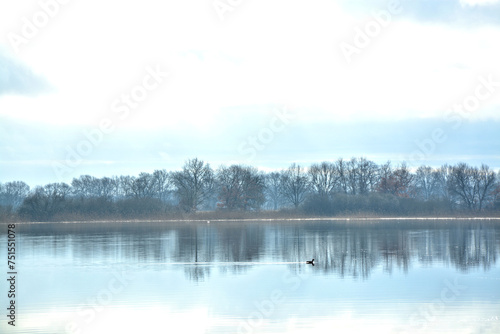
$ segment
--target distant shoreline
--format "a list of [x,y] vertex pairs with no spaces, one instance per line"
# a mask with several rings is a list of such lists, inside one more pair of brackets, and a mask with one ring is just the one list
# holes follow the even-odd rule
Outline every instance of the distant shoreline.
[[26,221],[10,222],[0,222],[0,224],[19,224],[23,225],[38,224],[88,224],[111,223],[180,223],[184,222],[189,223],[208,223],[235,222],[239,221],[246,222],[274,222],[313,221],[398,221],[430,221],[434,220],[459,221],[496,221],[500,222],[500,217],[303,217],[301,218],[231,218],[209,219],[204,219],[200,218],[196,219],[133,219],[101,220],[86,220],[64,221],[50,221],[30,222]]

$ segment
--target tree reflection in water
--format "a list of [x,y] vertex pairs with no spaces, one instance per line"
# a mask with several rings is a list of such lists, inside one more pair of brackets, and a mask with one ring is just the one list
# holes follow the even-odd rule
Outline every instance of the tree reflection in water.
[[486,221],[386,221],[380,222],[352,221],[240,222],[183,223],[107,223],[18,225],[23,237],[24,248],[35,249],[42,245],[43,251],[55,254],[63,249],[67,257],[69,248],[72,262],[110,264],[114,263],[143,264],[163,263],[168,264],[184,264],[184,270],[187,277],[194,280],[203,280],[209,276],[212,270],[242,274],[256,264],[287,263],[295,271],[301,271],[306,259],[315,258],[315,270],[342,276],[368,278],[375,268],[379,267],[384,271],[390,273],[396,269],[408,272],[415,264],[427,266],[436,264],[454,267],[463,273],[473,268],[487,270],[495,264],[500,246],[500,224]]

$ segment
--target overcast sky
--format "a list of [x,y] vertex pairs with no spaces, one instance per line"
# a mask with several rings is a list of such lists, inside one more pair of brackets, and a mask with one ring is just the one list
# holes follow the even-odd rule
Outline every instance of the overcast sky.
[[1,1],[0,9],[0,181],[25,180],[31,185],[70,180],[82,174],[105,175],[135,174],[160,168],[179,169],[187,158],[198,156],[216,166],[239,161],[266,169],[286,167],[292,162],[308,163],[362,155],[380,163],[389,159],[396,163],[406,160],[412,165],[466,162],[473,164],[483,162],[500,169],[500,0],[355,1],[347,0],[265,0],[115,1],[41,0],[37,1]]

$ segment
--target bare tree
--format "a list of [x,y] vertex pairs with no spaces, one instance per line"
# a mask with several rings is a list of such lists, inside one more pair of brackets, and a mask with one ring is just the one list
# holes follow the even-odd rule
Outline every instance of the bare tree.
[[496,180],[495,172],[491,170],[487,165],[481,165],[481,168],[471,167],[464,163],[460,163],[453,167],[449,184],[452,192],[457,195],[459,200],[464,203],[467,209],[479,211],[483,209],[486,201],[493,199],[493,192],[495,188]]
[[377,179],[378,166],[374,162],[370,161],[365,158],[360,158],[357,162],[356,170],[357,170],[356,174],[357,176],[358,190],[360,194],[366,194],[371,191],[375,187]]
[[489,166],[482,164],[480,169],[478,171],[478,176],[476,181],[478,189],[479,189],[478,194],[478,201],[479,205],[478,209],[481,210],[483,209],[485,201],[493,199],[493,192],[495,188],[496,182],[496,177],[495,172],[489,169]]
[[492,203],[491,203],[493,208],[498,210],[500,209],[500,171],[498,172],[497,173],[497,177],[499,180],[497,180],[496,185],[493,190],[492,193]]
[[310,177],[310,182],[311,190],[316,194],[322,197],[329,197],[333,192],[338,182],[339,177],[337,171],[334,164],[329,162],[323,162],[320,164],[313,164],[310,168],[308,172]]
[[17,209],[22,203],[24,199],[28,196],[30,188],[27,184],[21,181],[15,181],[11,182],[8,182],[4,184],[0,184],[0,205],[11,207],[13,209]]
[[165,201],[169,198],[173,190],[173,185],[171,175],[164,169],[162,170],[155,170],[152,175],[153,180],[152,189],[155,197],[159,198],[160,200]]
[[187,211],[195,211],[212,195],[214,188],[214,173],[209,164],[195,158],[186,162],[182,171],[173,173],[172,177],[175,188],[175,192],[179,199],[179,204]]
[[64,183],[52,183],[42,187],[38,187],[24,200],[19,212],[23,215],[27,215],[36,220],[48,220],[63,207],[63,205],[71,189],[70,186]]
[[349,193],[353,195],[360,194],[367,194],[376,188],[378,180],[378,166],[373,162],[362,157],[358,159],[354,157],[346,162],[341,159],[338,160],[336,166],[338,178],[338,183],[341,190],[345,193]]
[[[130,176],[121,176],[119,179],[119,188],[120,188],[117,192],[119,197],[140,198],[150,198],[157,197],[157,181],[154,175],[146,172],[141,172],[138,177]],[[103,196],[101,192],[98,192],[99,196]]]
[[133,183],[135,178],[131,176],[123,176],[123,175],[118,178],[119,181],[118,196],[119,199],[134,197],[133,187]]
[[154,182],[153,175],[148,173],[142,172],[137,178],[133,178],[132,187],[132,191],[136,198],[152,198],[154,194]]
[[379,176],[377,188],[377,191],[385,193],[389,193],[399,197],[414,197],[414,191],[413,186],[414,176],[404,161],[397,169],[392,169],[389,162],[385,163],[387,164],[382,165],[378,172]]
[[58,198],[64,200],[69,195],[71,191],[71,187],[68,184],[64,183],[52,183],[45,185],[44,188],[43,187],[45,194],[52,198]]
[[434,197],[435,197],[436,180],[434,176],[434,170],[429,166],[421,166],[417,169],[414,180],[414,185],[416,192],[417,197],[423,200],[427,201]]
[[446,164],[433,171],[434,194],[437,198],[446,200],[451,204],[453,204],[453,194],[451,193],[449,185],[452,168]]
[[339,186],[341,192],[346,193],[348,192],[348,171],[347,162],[345,161],[341,158],[339,158],[335,164],[336,172],[338,176],[338,188]]
[[346,170],[347,188],[352,195],[356,195],[358,182],[358,178],[357,159],[353,157],[351,160],[346,163]]
[[104,177],[100,179],[99,180],[99,197],[104,198],[108,200],[111,200],[116,196],[117,192],[118,185],[115,178]]
[[378,178],[377,191],[383,193],[391,193],[393,188],[392,183],[392,178],[393,172],[390,161],[387,161],[386,163],[380,166],[378,173]]
[[259,210],[265,200],[264,191],[265,187],[264,176],[258,172],[256,168],[252,167],[236,165],[228,167],[222,167],[218,170],[217,174],[219,201],[218,207],[233,210]]
[[465,163],[460,163],[451,168],[450,178],[449,179],[448,186],[452,194],[454,194],[461,203],[470,210],[474,210],[477,205],[477,195],[478,189],[475,184],[478,178],[477,171],[476,171]]
[[24,216],[29,216],[33,220],[45,220],[50,217],[53,205],[50,202],[44,188],[39,186],[35,188],[32,192],[24,201],[20,209],[19,208],[19,213]]
[[452,167],[450,176],[449,187],[452,193],[456,195],[459,201],[463,203],[469,210],[474,210],[478,211],[483,209],[485,201],[492,198],[493,192],[495,186],[496,178],[495,174],[488,166],[483,164],[480,168],[468,166],[466,163],[460,163]]
[[296,208],[304,201],[309,190],[309,182],[306,174],[303,168],[299,165],[293,164],[282,174],[281,183],[281,187],[284,198]]
[[412,186],[414,176],[411,172],[406,163],[407,162],[403,162],[398,168],[394,170],[393,175],[393,194],[400,197],[413,197]]
[[71,183],[73,195],[80,198],[88,198],[97,196],[97,192],[96,188],[97,180],[95,177],[88,175],[82,175],[78,178],[74,178]]
[[273,172],[266,175],[265,180],[265,193],[267,200],[270,204],[273,210],[278,210],[282,205],[284,201],[282,194],[281,183],[281,172]]

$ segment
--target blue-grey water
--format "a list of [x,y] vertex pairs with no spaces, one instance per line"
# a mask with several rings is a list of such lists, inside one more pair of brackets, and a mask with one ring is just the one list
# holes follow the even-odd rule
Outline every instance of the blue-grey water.
[[[8,304],[6,278],[2,279],[0,290],[3,313],[0,324],[0,333],[327,333],[500,333],[500,222],[487,220],[351,221],[202,222],[68,223],[16,225],[17,238],[16,327],[9,326],[6,308]],[[1,225],[0,258],[7,262],[7,225]],[[315,258],[315,267],[304,263]],[[8,270],[5,262],[3,269],[5,277]]]

